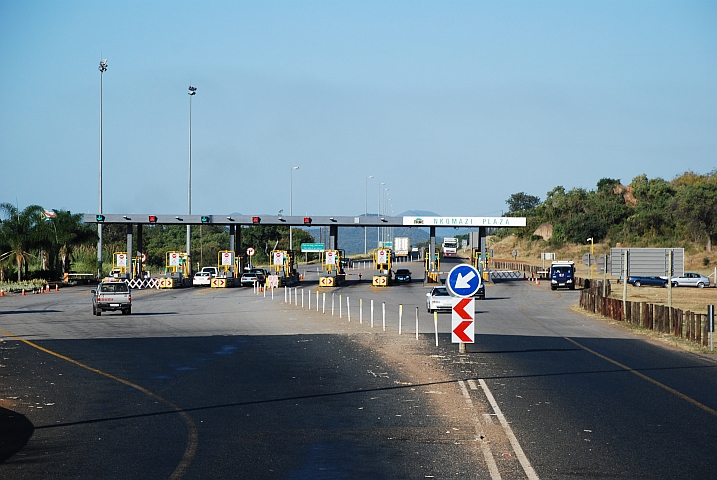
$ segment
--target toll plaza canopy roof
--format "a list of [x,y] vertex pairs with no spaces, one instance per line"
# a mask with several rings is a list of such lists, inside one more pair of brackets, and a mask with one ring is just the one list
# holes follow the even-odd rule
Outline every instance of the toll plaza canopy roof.
[[450,216],[428,216],[424,217],[414,216],[391,217],[387,216],[295,216],[243,215],[193,215],[113,214],[84,214],[83,219],[85,223],[113,224],[143,224],[190,225],[212,224],[219,225],[275,225],[298,226],[327,226],[358,227],[369,226],[442,227],[476,228],[481,227],[497,228],[512,227],[526,227],[526,217],[472,217]]

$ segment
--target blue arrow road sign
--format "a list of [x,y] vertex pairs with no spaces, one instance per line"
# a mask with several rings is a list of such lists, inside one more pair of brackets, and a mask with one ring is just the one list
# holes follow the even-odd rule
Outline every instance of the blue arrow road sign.
[[477,269],[470,265],[466,264],[454,266],[449,273],[446,281],[446,285],[449,291],[455,296],[467,298],[473,296],[481,286],[482,280]]

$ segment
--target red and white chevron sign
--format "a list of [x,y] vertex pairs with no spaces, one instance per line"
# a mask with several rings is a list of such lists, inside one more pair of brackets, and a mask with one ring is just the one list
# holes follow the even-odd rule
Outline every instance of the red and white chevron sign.
[[452,343],[474,343],[475,304],[475,298],[454,298],[452,310]]

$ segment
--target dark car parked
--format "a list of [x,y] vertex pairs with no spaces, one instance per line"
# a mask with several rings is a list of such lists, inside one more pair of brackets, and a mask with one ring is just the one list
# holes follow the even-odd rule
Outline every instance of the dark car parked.
[[667,278],[664,278],[656,276],[629,276],[627,282],[627,283],[632,285],[636,287],[645,286],[651,286],[666,287],[668,282]]

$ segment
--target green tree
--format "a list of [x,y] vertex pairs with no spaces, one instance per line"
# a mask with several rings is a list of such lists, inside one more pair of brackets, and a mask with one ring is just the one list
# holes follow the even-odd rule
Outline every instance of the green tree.
[[45,242],[50,245],[51,256],[58,260],[56,264],[53,261],[54,268],[60,275],[70,271],[70,266],[75,248],[81,245],[89,245],[97,242],[97,234],[95,229],[88,225],[84,225],[82,221],[83,214],[74,214],[65,210],[54,210],[56,216],[43,223],[44,229],[49,230],[42,236],[46,239],[50,240]]
[[33,256],[29,251],[43,241],[38,225],[42,222],[44,209],[37,205],[31,205],[20,211],[13,204],[3,202],[0,206],[0,212],[3,216],[0,233],[3,239],[2,243],[6,244],[9,250],[0,256],[0,261],[9,258],[14,258],[17,268],[17,280],[21,283],[23,275],[23,268],[26,277],[28,273],[29,258]]
[[506,202],[509,207],[509,213],[516,214],[529,212],[536,208],[540,203],[540,198],[536,196],[526,194],[525,192],[513,193]]
[[717,233],[717,184],[710,182],[703,182],[693,186],[689,186],[681,190],[676,200],[676,204],[682,220],[690,229],[697,238],[702,235],[706,236],[706,248],[708,252],[712,252],[712,243]]

